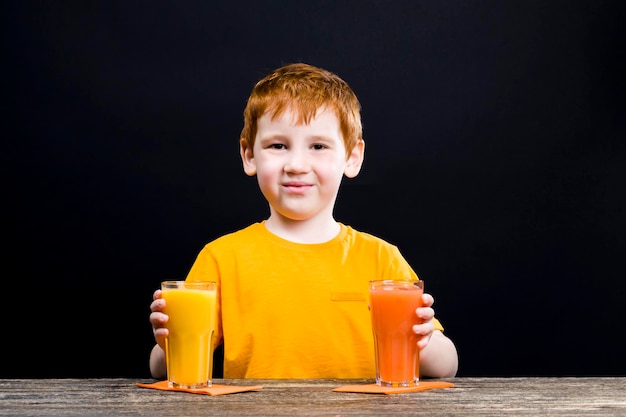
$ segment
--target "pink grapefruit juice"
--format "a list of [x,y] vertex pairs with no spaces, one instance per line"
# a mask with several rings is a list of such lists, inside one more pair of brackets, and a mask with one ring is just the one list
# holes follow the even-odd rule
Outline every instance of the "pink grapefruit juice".
[[370,288],[370,307],[375,347],[376,369],[376,381],[378,385],[387,386],[409,386],[416,385],[419,379],[419,354],[417,344],[417,336],[411,327],[419,322],[415,310],[422,305],[423,281],[386,281],[372,281]]

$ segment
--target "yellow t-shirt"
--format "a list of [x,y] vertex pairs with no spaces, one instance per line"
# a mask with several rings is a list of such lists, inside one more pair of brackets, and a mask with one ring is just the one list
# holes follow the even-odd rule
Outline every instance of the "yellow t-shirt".
[[[400,278],[419,279],[415,273],[395,246],[381,239],[342,224],[340,232],[333,240],[318,244],[302,244],[285,240],[269,232],[262,221],[219,238],[207,244],[199,254],[188,275],[187,280],[214,280],[218,282],[218,328],[215,335],[216,345],[224,341],[224,378],[375,378],[373,340],[368,302],[368,284],[370,280]],[[443,330],[439,322],[435,320],[435,328]]]

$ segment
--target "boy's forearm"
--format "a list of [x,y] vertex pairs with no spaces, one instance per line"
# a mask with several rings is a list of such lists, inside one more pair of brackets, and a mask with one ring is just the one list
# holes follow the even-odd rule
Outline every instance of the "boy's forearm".
[[455,346],[452,341],[441,332],[436,330],[433,334],[427,346],[420,351],[420,376],[434,378],[450,378],[456,375],[458,368],[458,354]]
[[166,365],[165,354],[163,350],[159,345],[155,345],[152,350],[150,355],[149,364],[150,371],[153,378],[157,379],[161,379],[165,378],[167,374]]

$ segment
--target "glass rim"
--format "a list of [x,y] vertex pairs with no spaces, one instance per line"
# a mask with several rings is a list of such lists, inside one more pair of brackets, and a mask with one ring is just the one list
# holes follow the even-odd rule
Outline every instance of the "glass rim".
[[188,287],[209,286],[216,286],[218,282],[211,280],[194,280],[190,281],[184,280],[166,280],[161,282],[161,287],[168,287],[172,288],[183,287]]
[[370,280],[369,282],[371,287],[374,286],[389,286],[396,285],[412,287],[424,287],[424,280],[420,279],[415,280],[411,279],[382,279],[380,280]]

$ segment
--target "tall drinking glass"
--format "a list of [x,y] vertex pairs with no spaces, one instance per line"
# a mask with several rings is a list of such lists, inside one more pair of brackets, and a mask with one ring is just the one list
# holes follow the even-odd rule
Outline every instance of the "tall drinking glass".
[[419,381],[419,351],[417,345],[417,335],[412,331],[412,326],[417,323],[416,309],[422,305],[422,298],[424,287],[424,281],[404,280],[375,280],[370,282],[369,292],[370,296],[370,307],[375,349],[376,377],[376,382],[378,386],[401,387],[416,386]]
[[194,389],[212,386],[213,335],[216,327],[216,282],[210,281],[165,281],[160,284],[165,302],[164,313],[170,317],[167,323],[169,334],[166,340],[166,357],[168,382],[170,387],[179,388],[190,388]]

